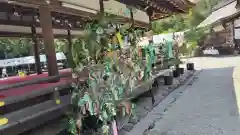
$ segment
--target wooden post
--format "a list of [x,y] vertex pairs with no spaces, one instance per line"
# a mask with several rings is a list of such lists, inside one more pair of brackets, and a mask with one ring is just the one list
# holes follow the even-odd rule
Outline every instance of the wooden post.
[[208,0],[209,5],[210,9],[211,14],[213,11],[213,7],[212,0]]
[[69,25],[67,31],[68,32],[68,36],[67,37],[68,43],[67,56],[68,64],[71,68],[75,68],[76,66],[73,60],[72,51],[72,42],[71,33],[71,29]]
[[152,19],[150,15],[149,17],[149,30],[153,29],[152,28]]
[[235,6],[239,7],[240,3],[240,0],[237,0],[237,5]]
[[54,41],[53,31],[52,24],[51,12],[49,7],[45,6],[41,6],[39,7],[40,19],[40,24],[42,28],[42,33],[44,40],[44,45],[47,58],[48,70],[48,75],[50,76],[54,76],[59,74],[58,72],[58,68],[57,64],[55,48]]
[[129,8],[130,12],[130,15],[132,26],[133,29],[135,24],[134,23],[134,19],[132,7]]
[[67,39],[69,44],[67,45],[69,45],[68,48],[68,52],[71,52],[72,46],[71,32],[71,31],[70,27],[68,27],[67,32],[68,34]]
[[35,62],[36,70],[37,74],[42,74],[41,64],[40,60],[39,51],[39,43],[37,39],[36,28],[35,24],[32,24],[31,28],[32,36],[33,45],[34,53]]
[[104,16],[104,5],[103,0],[99,0],[100,12],[99,16],[100,14],[99,18],[100,17],[101,20]]

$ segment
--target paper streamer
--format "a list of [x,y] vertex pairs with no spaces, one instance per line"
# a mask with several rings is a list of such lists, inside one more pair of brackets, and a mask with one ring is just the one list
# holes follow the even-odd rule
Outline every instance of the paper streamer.
[[119,31],[116,35],[120,46],[122,49],[124,45],[123,39],[122,41],[122,36]]
[[5,102],[0,101],[0,107],[4,106],[5,104]]
[[112,123],[113,135],[118,135],[118,131],[116,122],[115,119]]
[[124,39],[124,44],[127,45],[128,43],[128,36],[125,36]]
[[23,71],[19,71],[18,74],[20,77],[25,77],[26,76],[24,72]]
[[61,102],[58,98],[56,101],[56,104],[60,104]]
[[0,126],[2,126],[8,123],[8,119],[6,118],[0,118]]

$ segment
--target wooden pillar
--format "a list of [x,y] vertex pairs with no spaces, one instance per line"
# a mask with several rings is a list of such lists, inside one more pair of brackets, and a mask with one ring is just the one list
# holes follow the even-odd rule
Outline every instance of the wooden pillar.
[[103,0],[99,0],[100,12],[100,16],[99,16],[101,20],[104,16],[104,5]]
[[147,14],[149,17],[149,28],[151,31],[152,27],[152,19],[153,13],[154,11],[152,7],[149,7],[146,12],[147,12]]
[[42,29],[42,33],[44,40],[44,47],[47,58],[48,70],[48,75],[50,76],[54,76],[59,74],[58,72],[58,68],[57,64],[55,48],[54,41],[53,31],[52,24],[51,12],[49,7],[47,6],[41,6],[39,7],[40,19],[40,24]]
[[129,8],[130,12],[130,15],[132,26],[133,29],[135,24],[134,23],[134,19],[132,7]]
[[37,39],[36,29],[36,25],[34,24],[32,24],[31,29],[32,35],[33,47],[34,51],[35,65],[37,74],[42,74],[41,64],[40,60],[39,51],[39,43]]
[[72,43],[71,34],[71,30],[69,26],[67,30],[68,36],[67,35],[68,45],[68,51],[67,49],[68,53],[71,52],[72,48]]
[[71,29],[69,25],[67,31],[68,32],[67,41],[68,41],[67,54],[68,65],[72,68],[75,68],[76,66],[76,65],[73,60],[72,51],[72,42],[71,33]]
[[152,28],[152,19],[150,15],[149,17],[149,30],[153,29]]
[[237,6],[239,6],[240,4],[240,0],[237,0]]

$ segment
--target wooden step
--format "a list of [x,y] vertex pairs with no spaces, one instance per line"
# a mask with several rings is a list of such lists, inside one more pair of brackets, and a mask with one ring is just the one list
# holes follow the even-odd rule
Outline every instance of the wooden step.
[[60,96],[61,104],[57,105],[55,101],[53,100],[49,100],[33,106],[29,107],[3,115],[2,117],[8,119],[8,124],[4,125],[0,127],[0,135],[15,135],[19,134],[36,127],[56,118],[57,118],[65,114],[69,107],[70,101],[71,96],[70,95]]
[[38,88],[38,89],[31,92],[27,93],[23,95],[17,96],[9,97],[2,99],[0,99],[0,102],[4,102],[4,105],[0,107],[0,115],[2,115],[15,111],[22,109],[26,107],[32,106],[36,104],[38,104],[45,101],[53,99],[54,92],[57,90],[59,93],[59,94],[63,96],[69,94],[71,89],[70,84],[65,84],[65,83],[63,84],[57,84],[53,86],[51,86],[47,88]]

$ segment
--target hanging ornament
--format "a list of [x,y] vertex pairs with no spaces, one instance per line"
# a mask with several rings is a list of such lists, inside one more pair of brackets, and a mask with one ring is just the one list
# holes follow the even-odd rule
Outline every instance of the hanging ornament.
[[104,33],[104,29],[100,27],[98,27],[96,31],[96,32],[98,35],[102,35]]
[[8,123],[8,119],[6,118],[0,118],[0,127]]
[[4,106],[5,104],[5,102],[1,101],[0,102],[0,107]]
[[57,99],[56,102],[57,106],[58,105],[61,103],[60,99]]
[[76,124],[75,120],[72,118],[70,118],[70,120],[68,122],[69,125],[68,132],[73,135],[77,135],[77,131]]
[[120,32],[119,32],[116,34],[120,47],[123,48],[124,44],[122,36]]
[[102,127],[103,135],[108,135],[109,133],[109,126],[105,125]]
[[117,124],[115,120],[113,120],[112,125],[113,135],[118,135],[118,131]]
[[130,10],[127,8],[125,9],[123,14],[125,15],[123,16],[130,16]]
[[125,46],[128,45],[128,36],[125,36],[124,38],[124,42]]

